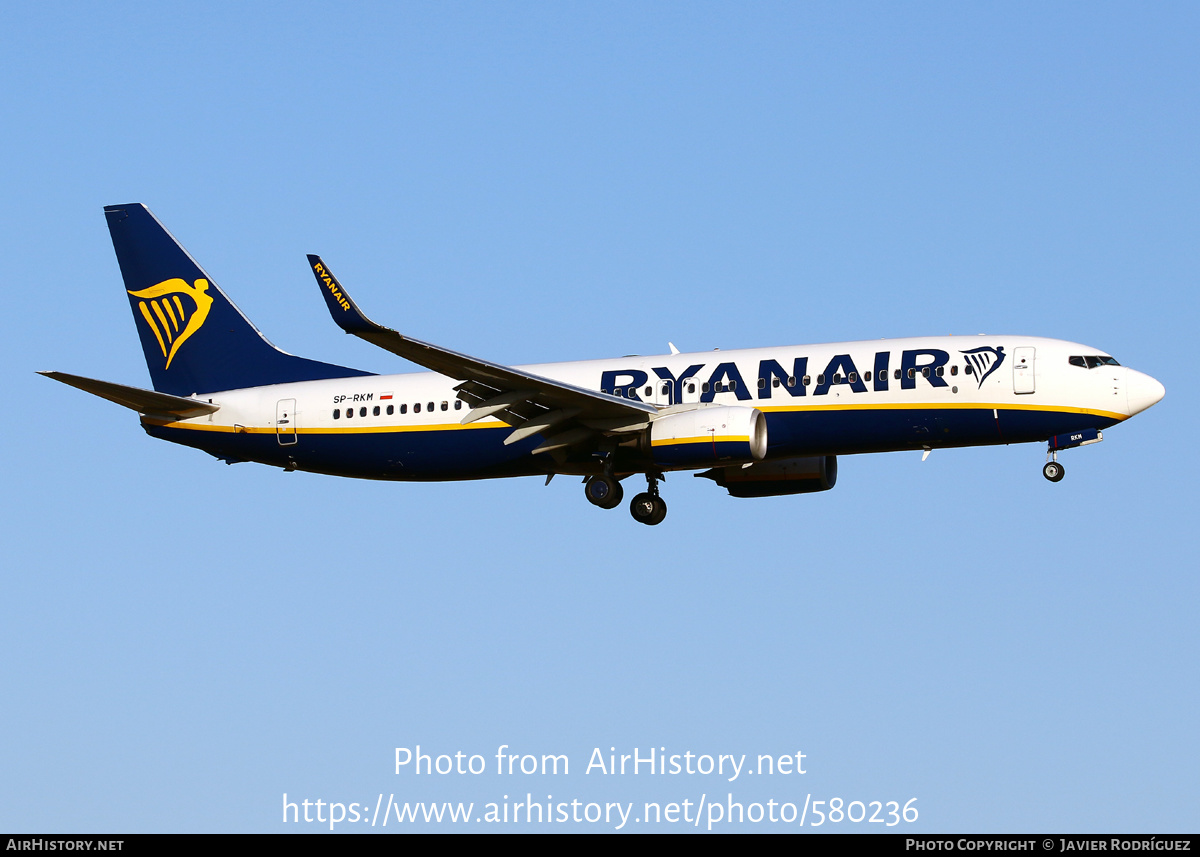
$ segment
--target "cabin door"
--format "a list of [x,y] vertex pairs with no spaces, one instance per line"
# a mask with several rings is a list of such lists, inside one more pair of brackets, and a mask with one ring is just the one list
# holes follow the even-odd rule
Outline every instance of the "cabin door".
[[666,407],[672,404],[671,395],[673,384],[670,380],[657,379],[653,381],[653,394],[650,401],[658,407]]
[[1016,347],[1013,357],[1013,381],[1015,394],[1031,394],[1035,392],[1035,347]]
[[276,425],[278,442],[281,446],[294,445],[297,441],[297,437],[295,411],[296,399],[278,400]]

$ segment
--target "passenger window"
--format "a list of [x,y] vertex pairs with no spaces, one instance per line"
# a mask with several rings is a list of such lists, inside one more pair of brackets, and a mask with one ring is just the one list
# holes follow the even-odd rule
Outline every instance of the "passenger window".
[[[787,382],[787,387],[795,387],[797,382],[796,376],[789,376]],[[807,380],[805,380],[804,384],[807,384]]]
[[955,377],[958,373],[958,367],[959,366],[955,365],[951,367],[951,375]]
[[930,367],[922,367],[922,376],[926,378],[930,377]]
[[939,366],[935,369],[937,377],[944,377],[944,367]]
[[421,405],[419,402],[414,404],[413,408],[413,412],[416,413],[420,413],[421,411]]
[[456,399],[454,405],[454,410],[461,410],[463,404],[461,399]]
[[878,374],[878,380],[882,382],[882,381],[886,381],[887,377],[887,370],[880,370]]
[[661,392],[663,396],[668,396],[670,392],[670,382],[663,382]]
[[375,406],[373,409],[373,415],[376,416],[380,416],[381,412],[381,410],[380,406]]
[[444,411],[448,411],[449,408],[448,401],[443,401],[441,404],[441,410]]
[[427,411],[432,413],[435,409],[435,403],[430,401],[427,405]]
[[335,409],[333,412],[333,419],[335,419],[336,420],[340,418],[340,409]]
[[727,389],[730,391],[736,390],[737,386],[737,380],[730,380],[727,385]]
[[802,385],[806,387],[811,384],[811,376],[805,375],[802,379]]
[[817,377],[817,385],[825,385],[825,378],[824,374],[819,374]]
[[702,391],[703,392],[705,393],[709,392],[709,382],[703,382],[701,387]]
[[914,368],[910,368],[907,374],[909,379],[914,379],[915,377],[915,370]]
[[694,383],[688,385],[687,392],[690,394],[694,394],[696,390]]
[[974,372],[973,368],[970,364],[964,365],[964,375],[972,375]]
[[406,414],[407,412],[407,408],[408,408],[407,404],[401,404],[400,407],[400,413],[402,414]]
[[833,384],[838,384],[842,383],[842,377],[840,373],[835,373],[833,380]]
[[759,377],[758,382],[758,389],[765,389],[767,385],[766,378]]
[[367,414],[367,409],[365,406],[360,408],[359,415],[361,417],[365,417]]
[[388,405],[386,411],[387,415],[389,415],[389,416],[394,414],[394,406],[392,405]]
[[848,376],[848,382],[852,384],[857,383],[858,377],[856,372],[851,372]]

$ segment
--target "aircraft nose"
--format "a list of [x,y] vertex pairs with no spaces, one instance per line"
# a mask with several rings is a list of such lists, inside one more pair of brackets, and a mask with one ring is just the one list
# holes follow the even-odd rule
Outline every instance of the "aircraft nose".
[[1149,375],[1130,369],[1127,378],[1127,397],[1129,412],[1131,416],[1147,409],[1161,400],[1165,394],[1165,387],[1158,381]]

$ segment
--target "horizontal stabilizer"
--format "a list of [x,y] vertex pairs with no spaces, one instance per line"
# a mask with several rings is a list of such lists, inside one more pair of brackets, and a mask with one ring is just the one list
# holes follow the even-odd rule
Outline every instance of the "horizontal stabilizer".
[[48,371],[38,373],[140,413],[162,415],[185,419],[206,415],[219,410],[218,405],[189,398],[58,372]]

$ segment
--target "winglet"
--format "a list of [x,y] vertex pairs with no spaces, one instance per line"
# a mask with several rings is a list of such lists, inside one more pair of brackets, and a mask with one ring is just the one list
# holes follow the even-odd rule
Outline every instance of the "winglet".
[[308,253],[307,257],[332,317],[336,324],[349,334],[358,334],[377,330],[381,327],[364,315],[319,256]]
[[625,424],[633,416],[645,420],[646,414],[657,414],[657,406],[634,399],[630,400],[543,377],[518,369],[482,360],[408,337],[372,321],[363,314],[318,256],[309,254],[308,259],[334,321],[343,330],[394,354],[447,377],[467,382],[478,388],[465,399],[475,405],[468,417],[481,417],[518,404],[516,399],[490,412],[485,409],[502,403],[505,397],[519,394],[522,400],[542,399],[549,404],[539,404],[536,408],[558,411],[575,408],[592,419],[620,419]]

